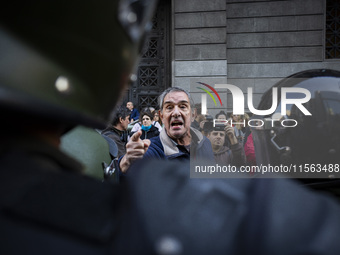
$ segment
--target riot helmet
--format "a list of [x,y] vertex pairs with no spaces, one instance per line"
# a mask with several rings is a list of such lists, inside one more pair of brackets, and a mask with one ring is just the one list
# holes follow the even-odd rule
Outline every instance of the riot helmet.
[[[330,178],[339,177],[339,171],[336,169],[333,171],[321,171],[329,167],[335,168],[340,164],[340,72],[335,70],[320,69],[316,70],[308,70],[294,74],[282,80],[276,84],[263,95],[260,103],[257,109],[264,111],[270,109],[275,109],[272,113],[263,116],[255,115],[252,117],[251,124],[256,155],[256,160],[258,165],[284,165],[290,167],[292,171],[295,170],[294,176],[301,178]],[[308,171],[300,171],[305,169],[305,164],[308,164]]]
[[86,126],[100,128],[104,127],[114,106],[133,74],[145,32],[151,27],[150,22],[156,2],[156,0],[82,1],[15,1],[8,1],[2,5],[2,12],[0,16],[0,111],[18,113],[23,115],[49,119],[72,126],[80,124]]

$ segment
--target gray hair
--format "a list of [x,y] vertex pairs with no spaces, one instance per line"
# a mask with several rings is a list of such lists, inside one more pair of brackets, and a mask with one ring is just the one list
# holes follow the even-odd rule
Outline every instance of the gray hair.
[[167,94],[174,92],[183,92],[188,96],[190,103],[191,110],[193,113],[195,109],[195,105],[193,100],[189,92],[186,90],[179,87],[170,87],[163,91],[162,93],[158,98],[158,102],[160,111],[162,111],[163,107],[164,99]]

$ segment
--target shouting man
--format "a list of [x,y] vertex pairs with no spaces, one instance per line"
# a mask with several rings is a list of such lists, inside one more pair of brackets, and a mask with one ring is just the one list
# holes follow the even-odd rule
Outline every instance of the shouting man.
[[191,154],[191,158],[204,158],[210,160],[214,159],[210,141],[197,130],[190,127],[194,116],[194,111],[193,102],[189,93],[182,88],[172,87],[164,91],[159,97],[160,117],[164,125],[160,135],[149,140],[140,140],[141,131],[135,133],[127,144],[126,153],[120,161],[120,170],[124,173],[128,170],[129,166],[136,160],[144,157],[146,158],[169,159],[189,159]]

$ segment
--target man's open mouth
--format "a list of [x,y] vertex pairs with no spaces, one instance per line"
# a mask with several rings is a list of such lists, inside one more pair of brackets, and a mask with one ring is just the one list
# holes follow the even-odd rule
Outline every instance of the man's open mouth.
[[180,127],[184,124],[183,123],[182,121],[175,121],[171,122],[171,127],[177,128],[175,127]]

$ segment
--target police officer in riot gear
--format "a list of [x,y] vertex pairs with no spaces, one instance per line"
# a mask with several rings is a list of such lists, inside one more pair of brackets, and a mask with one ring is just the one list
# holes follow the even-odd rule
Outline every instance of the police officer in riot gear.
[[323,195],[313,193],[289,181],[278,179],[263,180],[237,179],[208,180],[204,179],[189,180],[188,163],[147,161],[134,166],[126,184],[114,185],[83,176],[79,164],[58,150],[59,138],[64,133],[78,124],[101,129],[128,79],[138,54],[138,50],[147,22],[151,18],[152,1],[123,0],[119,1],[61,1],[8,1],[2,5],[0,36],[0,108],[2,120],[0,170],[0,254],[126,254],[151,253],[169,254],[337,254],[340,248],[338,240],[340,233],[340,207],[335,201]]
[[[77,125],[103,129],[123,89],[128,83],[138,57],[145,32],[149,27],[156,1],[152,0],[88,1],[34,1],[8,1],[2,4],[0,22],[0,108],[2,123],[1,133],[0,182],[0,254],[130,254],[137,250],[147,250],[141,225],[133,212],[129,213],[127,200],[122,202],[121,194],[127,194],[123,188],[87,177],[82,174],[82,166],[59,150],[60,136]],[[132,247],[130,239],[134,240]]]
[[[278,89],[279,103],[274,113],[270,116],[254,116],[253,119],[260,119],[264,125],[254,125],[252,129],[256,153],[256,159],[258,164],[269,165],[284,165],[292,168],[290,175],[298,178],[313,187],[340,186],[340,182],[336,178],[340,178],[340,132],[340,71],[324,69],[318,69],[316,70],[309,70],[297,73],[286,78],[272,87]],[[302,105],[305,109],[300,109],[294,104],[287,104],[286,109],[286,113],[281,113],[282,96],[281,94],[282,88],[298,88],[307,89],[310,93],[310,99]],[[265,110],[271,108],[273,91],[272,89],[263,95],[262,99],[259,105],[259,110]],[[297,100],[302,97],[301,93],[296,92],[294,93],[287,93],[287,99],[293,103]]]

